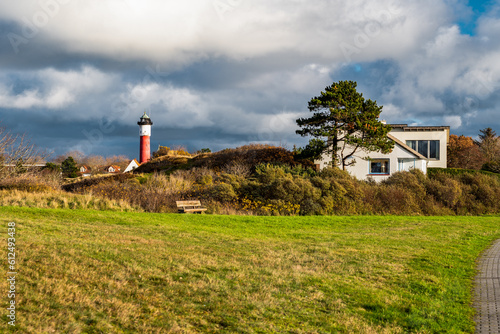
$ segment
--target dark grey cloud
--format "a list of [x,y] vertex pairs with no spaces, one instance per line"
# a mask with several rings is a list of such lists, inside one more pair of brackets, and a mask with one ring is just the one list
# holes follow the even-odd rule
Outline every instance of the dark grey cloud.
[[[14,131],[31,135],[38,144],[55,150],[57,154],[79,148],[90,154],[124,154],[137,157],[138,128],[136,122],[144,110],[150,111],[154,122],[152,145],[184,146],[191,150],[209,147],[215,150],[255,142],[303,146],[307,140],[296,135],[295,119],[308,115],[307,102],[335,80],[354,80],[365,97],[375,100],[384,107],[383,118],[390,122],[418,123],[424,125],[451,125],[454,133],[474,135],[485,125],[500,129],[498,113],[500,81],[500,43],[496,37],[500,29],[499,9],[493,5],[487,11],[474,14],[465,0],[422,1],[418,3],[399,3],[391,0],[317,1],[313,7],[307,1],[230,1],[222,12],[212,1],[196,0],[188,4],[147,1],[112,0],[79,2],[54,0],[60,5],[51,12],[43,9],[42,3],[30,1],[0,5],[0,117],[2,125]],[[26,35],[27,26],[43,18],[43,12],[48,18],[31,37]],[[27,42],[19,44],[17,52],[12,45],[12,33],[25,38]],[[463,33],[464,26],[473,16],[474,36]]]

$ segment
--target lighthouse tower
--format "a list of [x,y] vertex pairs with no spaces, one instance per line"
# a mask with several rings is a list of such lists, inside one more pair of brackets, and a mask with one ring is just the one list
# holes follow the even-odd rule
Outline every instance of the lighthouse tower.
[[140,162],[141,164],[150,160],[150,145],[151,127],[153,123],[148,115],[147,115],[145,111],[138,124],[140,127]]

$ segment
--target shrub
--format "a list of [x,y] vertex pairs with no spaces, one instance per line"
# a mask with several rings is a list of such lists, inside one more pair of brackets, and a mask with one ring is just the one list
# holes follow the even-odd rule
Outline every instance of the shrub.
[[248,177],[251,173],[251,167],[246,164],[242,161],[233,161],[225,165],[223,170],[228,174],[233,174],[239,176]]
[[429,195],[433,196],[434,200],[439,203],[448,208],[452,209],[456,212],[459,206],[463,204],[463,189],[462,184],[458,181],[452,176],[448,174],[444,173],[438,173],[432,179],[427,182],[427,191]]
[[418,201],[411,189],[389,184],[382,184],[375,186],[376,190],[374,196],[375,203],[371,206],[377,214],[387,214],[410,215],[421,214],[422,212]]
[[[154,173],[140,176],[122,175],[96,179],[86,179],[64,187],[69,190],[84,193],[90,193],[99,198],[108,198],[114,200],[123,200],[148,212],[176,212],[175,200],[201,199],[211,213],[258,214],[264,215],[371,214],[479,214],[500,212],[500,179],[493,173],[451,169],[439,170],[435,169],[427,176],[418,170],[396,173],[382,183],[359,181],[346,172],[336,168],[327,168],[317,172],[302,165],[267,162],[259,162],[250,169],[248,161],[260,161],[249,153],[255,148],[235,149],[238,159],[226,164],[223,170],[193,163],[192,159],[180,169]],[[210,154],[220,159],[225,152]],[[267,146],[258,149],[275,149]]]
[[169,155],[170,151],[170,148],[165,146],[159,146],[159,149],[157,151],[153,152],[153,158],[157,158],[163,156],[165,156]]
[[497,177],[488,175],[478,174],[464,174],[459,177],[462,183],[467,186],[467,191],[469,195],[467,198],[466,208],[468,213],[477,214],[494,213],[499,211],[500,207],[500,201],[497,200],[500,198],[500,181]]
[[479,174],[492,175],[500,177],[500,175],[498,175],[492,172],[484,170],[463,169],[455,168],[428,168],[427,173],[428,178],[432,178],[437,174],[444,173],[452,175],[473,174]]
[[497,161],[488,162],[482,166],[481,170],[496,173],[500,173],[500,161],[497,160]]
[[224,203],[225,202],[230,202],[236,199],[238,197],[237,196],[233,188],[230,184],[225,183],[221,183],[213,186],[208,190],[208,194],[209,194],[211,198]]
[[382,182],[386,185],[398,187],[408,190],[413,195],[419,204],[423,202],[426,196],[426,190],[425,185],[426,179],[424,174],[419,170],[414,169],[410,172],[408,171],[396,172],[386,180]]
[[197,183],[201,184],[202,185],[209,185],[213,183],[213,179],[211,175],[202,175],[197,179]]

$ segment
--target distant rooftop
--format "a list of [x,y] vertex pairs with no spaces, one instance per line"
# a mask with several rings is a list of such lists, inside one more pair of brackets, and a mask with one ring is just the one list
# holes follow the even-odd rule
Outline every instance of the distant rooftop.
[[449,130],[451,126],[408,126],[408,124],[388,124],[394,129],[398,128],[403,130],[404,131],[426,131],[445,130]]

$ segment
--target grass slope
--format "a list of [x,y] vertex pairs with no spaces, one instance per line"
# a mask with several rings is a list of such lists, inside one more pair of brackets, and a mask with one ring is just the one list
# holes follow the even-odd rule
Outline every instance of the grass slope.
[[295,333],[401,333],[405,332],[428,333],[473,332],[471,289],[476,257],[495,239],[500,237],[500,217],[261,217],[190,215],[36,209],[3,207],[0,212],[4,243],[0,254],[6,260],[7,222],[14,221],[17,225],[18,276],[17,289],[17,328],[8,328],[6,315],[7,281],[0,282],[2,315],[0,332],[37,333],[155,333],[237,332],[252,333],[284,332]]

